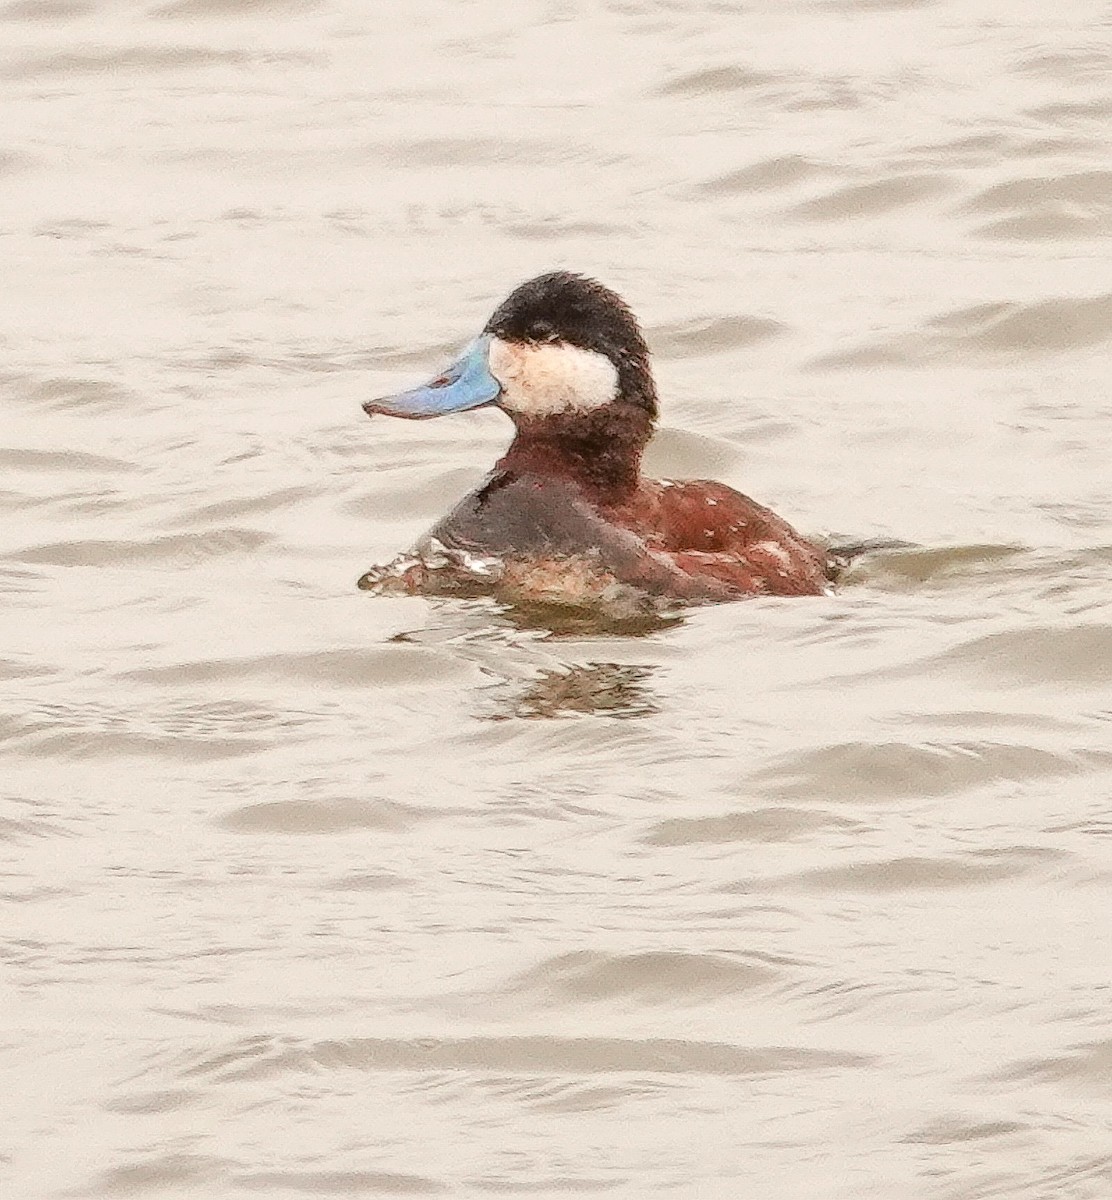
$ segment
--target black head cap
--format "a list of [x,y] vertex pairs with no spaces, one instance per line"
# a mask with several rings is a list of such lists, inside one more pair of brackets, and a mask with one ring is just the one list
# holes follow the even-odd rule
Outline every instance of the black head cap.
[[483,332],[510,341],[538,343],[560,341],[607,356],[618,370],[620,399],[643,409],[655,418],[657,414],[657,396],[651,372],[648,349],[635,316],[619,295],[595,280],[569,272],[557,271],[538,276],[517,287],[493,313]]

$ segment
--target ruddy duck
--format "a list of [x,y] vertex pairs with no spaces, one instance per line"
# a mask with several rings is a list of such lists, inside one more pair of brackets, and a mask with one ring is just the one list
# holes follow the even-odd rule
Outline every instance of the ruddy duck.
[[523,283],[497,308],[480,335],[451,366],[425,386],[364,404],[365,412],[420,420],[493,404],[508,414],[516,427],[513,442],[486,480],[434,526],[411,554],[365,574],[360,587],[406,593],[490,593],[508,600],[580,606],[636,597],[648,604],[728,601],[756,595],[810,596],[826,591],[834,569],[829,554],[768,509],[721,483],[706,481],[652,481],[641,476],[641,457],[659,412],[648,347],[632,312],[618,295],[593,279],[556,271]]

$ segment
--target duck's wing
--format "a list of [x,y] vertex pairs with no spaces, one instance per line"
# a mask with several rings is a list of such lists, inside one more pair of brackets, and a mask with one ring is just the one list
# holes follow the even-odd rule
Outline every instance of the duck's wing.
[[617,523],[589,501],[573,482],[500,470],[466,498],[431,530],[426,541],[468,559],[502,564],[501,578],[551,593],[562,588],[598,591],[615,582],[655,595],[682,600],[730,599],[730,587],[712,578],[692,577],[667,553],[651,547],[639,533]]
[[766,594],[783,595],[816,594],[827,589],[832,565],[824,548],[799,534],[788,522],[761,504],[723,484],[714,481],[694,480],[657,485],[657,533],[647,539],[652,547],[669,554],[680,568],[692,574],[714,577],[742,594]]

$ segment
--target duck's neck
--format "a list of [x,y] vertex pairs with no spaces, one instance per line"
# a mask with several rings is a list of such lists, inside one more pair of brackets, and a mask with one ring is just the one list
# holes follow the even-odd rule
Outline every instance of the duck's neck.
[[652,433],[652,417],[640,407],[616,403],[590,413],[532,419],[515,413],[516,435],[506,454],[497,464],[499,470],[550,476],[572,481],[608,500],[620,500],[635,491],[639,482],[642,453]]

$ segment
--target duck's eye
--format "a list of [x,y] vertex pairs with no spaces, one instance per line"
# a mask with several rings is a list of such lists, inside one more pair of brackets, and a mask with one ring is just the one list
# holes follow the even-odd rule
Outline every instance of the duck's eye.
[[530,326],[528,334],[529,340],[536,343],[551,343],[559,340],[557,332],[552,325],[545,321],[537,321]]

